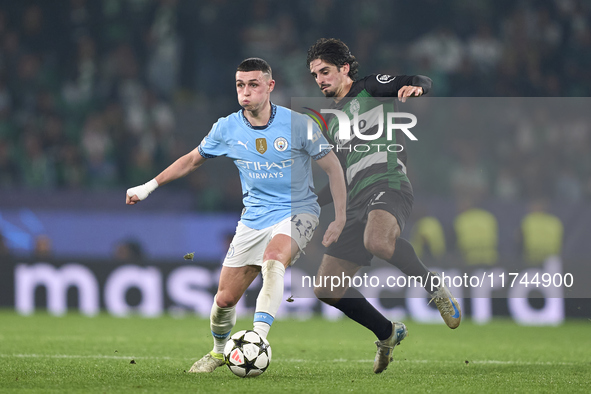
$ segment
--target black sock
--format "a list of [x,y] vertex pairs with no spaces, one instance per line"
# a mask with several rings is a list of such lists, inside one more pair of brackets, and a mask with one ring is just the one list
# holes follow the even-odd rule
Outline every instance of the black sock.
[[392,323],[371,305],[363,296],[360,292],[353,288],[349,288],[345,294],[334,306],[341,311],[347,316],[358,323],[364,326],[373,332],[379,340],[384,340],[388,338],[392,335]]
[[388,262],[401,270],[405,274],[408,276],[421,277],[423,281],[423,286],[428,293],[433,293],[437,288],[431,286],[431,280],[432,274],[417,256],[415,251],[411,244],[406,240],[399,237],[396,241],[395,250],[393,255]]

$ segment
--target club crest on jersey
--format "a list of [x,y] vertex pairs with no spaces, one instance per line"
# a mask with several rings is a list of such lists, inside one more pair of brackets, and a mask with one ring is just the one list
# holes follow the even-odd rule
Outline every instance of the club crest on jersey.
[[267,150],[267,143],[265,138],[257,138],[256,141],[256,149],[259,153],[264,154]]
[[358,114],[358,113],[360,109],[360,104],[358,100],[356,99],[355,99],[351,101],[349,108],[351,114]]
[[278,137],[274,142],[274,147],[277,151],[282,152],[286,150],[288,146],[288,144],[287,140],[283,137]]
[[378,74],[377,73],[376,78],[379,83],[386,84],[394,80],[395,78],[395,77],[390,75],[384,74]]

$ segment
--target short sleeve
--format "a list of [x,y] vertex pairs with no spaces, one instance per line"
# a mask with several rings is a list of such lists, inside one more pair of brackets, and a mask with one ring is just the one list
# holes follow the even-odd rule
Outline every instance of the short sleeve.
[[213,125],[211,130],[201,142],[198,148],[199,153],[205,158],[214,158],[220,156],[226,156],[228,153],[228,147],[223,137],[222,127],[219,121]]
[[[305,127],[302,125],[299,126],[300,131],[298,134],[302,140],[302,144],[303,148],[314,160],[318,160],[323,157],[327,155],[331,150],[331,146],[328,142],[315,122],[311,122],[312,124],[312,139],[308,138],[308,117],[302,115],[302,119],[305,123]],[[303,132],[301,131],[303,128]]]

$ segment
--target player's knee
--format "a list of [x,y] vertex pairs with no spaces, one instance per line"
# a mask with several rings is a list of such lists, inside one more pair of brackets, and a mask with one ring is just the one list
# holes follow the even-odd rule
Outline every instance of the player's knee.
[[285,265],[286,262],[289,262],[290,257],[289,254],[278,250],[272,250],[270,251],[265,251],[264,255],[263,256],[263,261],[274,260],[282,262]]
[[314,292],[315,296],[321,301],[329,305],[334,305],[342,298],[344,291],[341,291],[341,289],[331,289],[323,287],[315,287]]
[[320,301],[327,302],[323,300],[328,296],[328,292],[325,288],[321,287],[315,287],[314,290],[314,294]]
[[227,308],[235,306],[238,302],[240,298],[240,297],[234,295],[229,292],[218,292],[216,298],[216,302],[219,308]]
[[322,302],[329,305],[333,306],[338,302],[340,298],[328,297],[326,297],[321,294],[316,294],[317,298]]
[[318,298],[320,301],[326,304],[333,306],[337,304],[337,302],[341,299],[335,298]]
[[393,255],[395,246],[395,242],[385,242],[383,239],[369,238],[364,240],[364,244],[365,248],[373,255],[383,259],[387,260]]

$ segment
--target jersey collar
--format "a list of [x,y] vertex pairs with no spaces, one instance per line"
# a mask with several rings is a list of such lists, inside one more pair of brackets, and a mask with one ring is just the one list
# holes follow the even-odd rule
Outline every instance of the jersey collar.
[[356,97],[359,92],[356,88],[359,82],[360,81],[353,81],[353,83],[350,88],[347,94],[343,97],[337,102],[333,100],[330,106],[331,109],[342,109],[352,98]]
[[261,130],[266,128],[270,126],[272,123],[276,114],[277,106],[271,102],[271,115],[266,125],[264,126],[253,126],[245,116],[244,114],[244,110],[241,111],[241,116],[244,122],[249,128],[257,130]]

